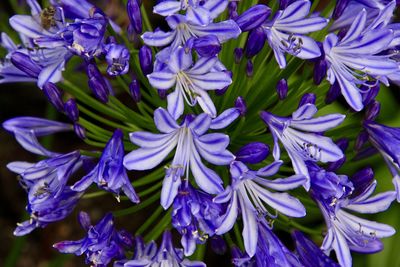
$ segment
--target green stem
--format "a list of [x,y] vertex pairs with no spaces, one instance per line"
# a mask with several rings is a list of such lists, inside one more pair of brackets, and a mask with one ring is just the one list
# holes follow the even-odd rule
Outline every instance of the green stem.
[[130,214],[135,213],[147,207],[159,199],[160,195],[160,191],[149,198],[142,202],[136,205],[126,209],[120,210],[114,212],[114,216],[117,217],[125,216]]
[[144,231],[146,231],[149,226],[156,220],[163,211],[163,207],[161,206],[159,206],[153,214],[147,219],[146,218],[146,222],[137,230],[135,234],[138,235],[142,235]]
[[166,229],[170,223],[171,221],[171,214],[170,210],[169,210],[154,228],[154,231],[153,231],[148,235],[145,236],[145,241],[148,242],[152,240],[156,240]]

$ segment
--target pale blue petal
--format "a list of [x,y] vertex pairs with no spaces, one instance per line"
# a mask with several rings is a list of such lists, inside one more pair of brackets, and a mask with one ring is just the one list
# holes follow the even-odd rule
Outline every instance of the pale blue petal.
[[163,71],[159,71],[161,72],[154,72],[148,75],[147,76],[148,79],[151,85],[155,88],[162,90],[167,90],[175,85],[176,81],[176,74],[171,72]]
[[158,130],[163,133],[170,133],[180,128],[178,124],[176,122],[166,110],[162,108],[159,108],[155,110],[154,115],[154,121]]
[[[182,94],[182,89],[178,89],[178,87],[174,92],[170,93],[167,97],[167,105],[168,111],[174,119],[177,119],[183,114],[184,110],[184,100]],[[180,87],[180,84],[177,86]]]
[[[310,119],[316,114],[318,110],[315,105],[308,103],[310,104],[307,104],[303,105],[296,110],[292,115],[293,120],[297,121],[306,119]],[[293,123],[295,123],[294,121]]]
[[362,201],[357,202],[346,206],[346,209],[348,209],[361,213],[375,213],[384,211],[388,209],[391,204],[396,198],[396,192],[392,191],[389,192],[381,193]]
[[253,209],[248,209],[244,202],[243,198],[239,194],[239,200],[242,214],[243,224],[243,229],[242,234],[244,242],[245,249],[247,253],[250,257],[254,256],[256,252],[258,237],[258,227],[255,213]]
[[[215,106],[212,100],[206,91],[201,90],[197,92],[199,96],[195,98],[204,112],[209,115],[210,119],[216,117],[217,113]],[[211,125],[211,120],[210,123]]]
[[192,129],[198,136],[200,136],[207,132],[211,123],[211,119],[210,116],[204,113],[203,113],[199,115],[193,120],[193,121],[189,123],[188,127]]
[[156,134],[148,132],[141,131],[137,131],[129,134],[130,140],[133,143],[143,148],[156,148],[163,145],[168,142],[171,138],[175,138],[176,137],[175,133],[163,134]]
[[220,235],[224,234],[232,229],[236,221],[238,214],[238,205],[237,192],[233,190],[231,201],[227,208],[227,211],[222,220],[220,225],[216,230],[216,234]]
[[181,9],[181,5],[180,1],[164,1],[154,6],[153,11],[155,13],[163,16],[167,16],[172,15],[180,11]]
[[283,163],[283,161],[281,160],[277,160],[269,165],[260,169],[255,173],[260,176],[267,177],[275,175],[279,170],[279,169]]
[[157,31],[153,32],[147,32],[145,33],[141,36],[145,44],[151,46],[155,46],[159,47],[161,46],[165,46],[173,42],[176,37],[176,33],[175,31],[167,32],[160,31]]
[[281,191],[285,191],[293,189],[303,185],[307,182],[307,178],[303,175],[294,175],[287,178],[280,178],[272,180],[269,180],[260,178],[256,178],[254,179],[257,183],[274,190]]
[[175,198],[178,193],[178,189],[181,183],[181,177],[176,177],[176,175],[166,175],[164,179],[161,194],[161,204],[164,209],[167,210],[173,202]]
[[323,132],[328,130],[334,128],[342,123],[346,116],[341,114],[332,114],[324,116],[323,116],[316,118],[303,120],[299,121],[293,120],[290,125],[292,127],[300,130],[312,132]]
[[222,129],[227,127],[228,126],[240,116],[240,111],[236,108],[229,108],[219,115],[219,116],[212,120],[210,127],[210,129],[214,129],[214,130],[218,129]]

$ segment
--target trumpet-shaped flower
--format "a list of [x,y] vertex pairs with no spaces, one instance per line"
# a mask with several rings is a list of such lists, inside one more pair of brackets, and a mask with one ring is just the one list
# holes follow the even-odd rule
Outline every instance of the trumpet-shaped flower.
[[281,68],[286,68],[285,52],[303,59],[309,59],[319,57],[321,53],[316,42],[311,38],[303,35],[320,30],[326,26],[328,22],[328,20],[322,17],[314,16],[306,18],[310,10],[311,2],[307,0],[300,0],[294,2],[283,10],[278,11],[272,21],[264,23],[262,27],[266,33],[268,42],[274,52],[276,60]]
[[231,84],[232,80],[229,74],[223,71],[213,71],[212,68],[214,68],[218,61],[218,57],[200,58],[193,66],[192,53],[187,53],[183,47],[178,47],[172,54],[168,63],[168,67],[160,71],[156,71],[148,76],[149,81],[152,86],[160,90],[167,90],[175,85],[175,91],[168,95],[168,111],[175,119],[179,118],[183,113],[184,109],[184,99],[188,105],[193,106],[198,102],[204,112],[208,114],[212,117],[216,117],[216,109],[213,102],[206,91],[221,89]]
[[[306,104],[301,106],[293,113],[291,117],[280,117],[264,111],[260,115],[263,120],[268,126],[271,131],[274,141],[273,155],[276,161],[280,158],[280,149],[278,140],[283,144],[291,160],[294,169],[297,174],[302,174],[309,178],[309,176],[305,161],[311,161],[315,162],[319,161],[324,163],[329,162],[335,162],[343,157],[343,152],[331,139],[320,134],[322,132],[338,126],[344,120],[345,116],[340,114],[334,114],[313,118],[318,109],[312,104]],[[304,186],[307,190],[309,187],[309,179]]]
[[306,215],[304,206],[295,198],[286,193],[276,192],[271,192],[268,190],[283,191],[293,189],[305,183],[307,179],[302,175],[296,175],[286,178],[280,178],[272,180],[261,178],[275,175],[278,171],[283,161],[277,161],[257,171],[249,170],[243,162],[235,161],[230,165],[230,171],[232,179],[232,184],[216,197],[214,198],[214,202],[219,203],[223,203],[230,202],[227,210],[220,223],[220,226],[216,229],[216,233],[220,235],[226,233],[232,228],[236,221],[239,211],[241,211],[243,220],[243,231],[242,233],[247,254],[252,257],[256,252],[258,236],[258,232],[257,215],[263,216],[267,215],[272,218],[277,217],[271,214],[265,206],[265,204],[283,214],[293,217],[301,217]]
[[204,165],[200,157],[215,165],[228,165],[234,158],[233,154],[226,149],[229,143],[229,136],[219,133],[206,133],[212,125],[212,121],[211,117],[204,113],[195,117],[188,115],[184,119],[180,126],[164,108],[158,108],[154,113],[154,119],[157,129],[162,133],[158,134],[146,132],[135,132],[130,134],[130,140],[141,148],[131,152],[124,157],[124,166],[129,170],[148,170],[153,168],[160,164],[176,146],[176,151],[173,159],[171,165],[166,168],[166,173],[161,194],[161,204],[166,209],[171,205],[178,192],[178,189],[181,184],[181,176],[189,180],[189,170],[190,170],[198,186],[207,193],[214,194],[221,192],[223,190],[221,178],[215,172]]

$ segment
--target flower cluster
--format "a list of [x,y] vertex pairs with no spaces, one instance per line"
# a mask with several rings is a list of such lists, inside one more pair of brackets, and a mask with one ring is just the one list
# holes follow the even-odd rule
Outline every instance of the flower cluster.
[[[88,213],[80,212],[77,219],[86,233],[82,240],[57,242],[53,247],[63,253],[84,255],[89,266],[203,266],[211,260],[204,258],[207,243],[218,254],[231,253],[232,263],[237,266],[353,266],[351,252],[374,253],[383,250],[382,238],[395,235],[395,228],[356,216],[353,212],[369,214],[387,210],[395,199],[400,203],[400,128],[385,126],[385,115],[378,119],[381,108],[380,99],[389,98],[390,89],[379,91],[380,87],[400,84],[400,26],[394,22],[395,1],[339,0],[326,4],[307,0],[273,1],[208,0],[174,0],[154,1],[128,0],[116,5],[125,12],[118,17],[84,0],[51,0],[49,6],[42,8],[36,0],[26,0],[31,15],[14,15],[8,21],[21,40],[19,45],[6,33],[1,34],[0,44],[6,53],[0,64],[0,83],[30,82],[37,86],[49,101],[49,108],[59,111],[69,123],[32,117],[15,117],[2,123],[24,149],[41,157],[37,163],[10,162],[7,168],[18,175],[18,180],[27,193],[29,219],[17,225],[14,235],[26,235],[35,229],[64,219],[75,211],[78,204],[111,194],[118,200],[113,204],[118,208],[106,213],[95,226],[91,224]],[[372,196],[381,177],[374,178],[375,159],[371,158],[378,151],[393,177],[393,189]],[[62,132],[63,137],[72,138],[71,131],[77,136],[78,149],[59,152],[42,139]],[[123,216],[140,222],[134,236],[126,230],[118,230],[117,223]],[[172,233],[179,235],[182,249],[174,245]],[[150,215],[137,215],[144,209],[152,210]],[[157,246],[156,241],[162,234],[161,245]],[[307,227],[308,222],[315,222],[315,227]]]

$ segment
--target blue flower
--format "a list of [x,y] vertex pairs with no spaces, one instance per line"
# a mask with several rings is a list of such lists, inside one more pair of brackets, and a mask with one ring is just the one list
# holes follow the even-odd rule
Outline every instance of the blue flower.
[[204,244],[210,236],[213,236],[218,225],[218,221],[222,209],[221,205],[213,202],[211,196],[199,190],[194,189],[188,182],[184,182],[181,186],[173,203],[172,220],[172,225],[182,234],[181,243],[184,249],[184,254],[188,256],[192,255],[196,248],[196,244]]
[[191,23],[204,26],[207,25],[221,13],[225,10],[228,5],[229,0],[188,0],[167,0],[160,3],[154,6],[153,12],[160,15],[165,16],[169,16],[177,13],[181,10],[186,10],[186,19]]
[[178,47],[172,54],[169,60],[168,67],[160,71],[156,71],[148,76],[150,84],[154,87],[161,90],[167,90],[175,85],[175,91],[168,95],[168,111],[175,119],[179,118],[184,112],[184,99],[188,105],[193,106],[198,102],[204,112],[208,114],[212,117],[216,117],[216,109],[213,102],[206,91],[221,89],[231,84],[232,80],[229,74],[223,71],[213,71],[212,68],[214,68],[218,61],[218,57],[200,58],[193,66],[192,53],[186,53],[184,47]]
[[363,107],[361,90],[356,86],[361,85],[372,86],[366,82],[371,77],[383,82],[387,82],[387,75],[398,72],[399,68],[398,64],[393,60],[391,60],[389,55],[376,55],[388,48],[393,39],[393,31],[389,29],[365,29],[367,24],[367,14],[366,10],[362,10],[357,16],[345,36],[341,39],[336,35],[332,33],[327,36],[323,44],[325,54],[328,65],[328,74],[327,79],[332,85],[337,82],[346,101],[354,110],[360,111]]
[[[333,249],[335,252],[340,265],[345,267],[350,266],[352,262],[350,250],[363,253],[374,253],[381,250],[383,246],[379,238],[392,236],[395,232],[393,228],[387,225],[363,219],[352,214],[348,211],[363,213],[375,213],[385,211],[396,197],[396,192],[386,192],[371,196],[376,187],[376,181],[367,177],[373,178],[373,175],[356,177],[352,179],[353,183],[343,178],[336,178],[334,173],[327,173],[313,163],[310,170],[311,182],[311,192],[321,211],[328,227],[328,231],[321,248],[328,253]],[[331,187],[331,197],[327,197],[327,191],[321,194],[318,185],[316,188],[313,181],[318,180],[317,175],[325,176],[325,182],[333,184],[337,184],[337,186]],[[352,185],[354,185],[354,191],[346,190]]]
[[129,170],[146,170],[154,168],[162,162],[176,146],[176,151],[173,159],[171,165],[166,168],[166,173],[161,194],[161,205],[166,209],[171,205],[178,192],[182,177],[189,180],[189,169],[193,175],[198,186],[207,193],[214,194],[222,191],[222,182],[219,176],[212,170],[206,167],[202,162],[201,157],[213,164],[218,165],[228,165],[234,158],[233,154],[226,149],[229,143],[229,138],[226,134],[216,133],[205,134],[209,128],[213,126],[211,117],[204,113],[196,117],[190,116],[186,116],[181,125],[178,125],[168,112],[162,108],[158,108],[154,113],[154,120],[157,128],[162,134],[157,134],[146,132],[135,132],[130,134],[130,141],[141,147],[126,155],[124,159],[124,166]]
[[215,35],[221,44],[231,39],[236,38],[240,35],[241,31],[238,25],[232,20],[228,20],[216,23],[210,23],[205,26],[201,26],[194,24],[187,20],[185,16],[176,14],[165,18],[172,31],[168,32],[164,32],[160,30],[153,32],[147,32],[142,35],[142,39],[146,45],[162,47],[169,45],[172,52],[180,46],[184,46],[189,39],[193,37],[201,37],[209,35]]
[[121,130],[117,129],[105,147],[99,162],[93,170],[72,186],[72,189],[76,191],[84,191],[94,182],[101,188],[112,193],[116,194],[118,200],[121,189],[131,201],[135,203],[139,203],[139,199],[130,182],[123,164],[124,153],[123,134]]
[[127,73],[129,69],[129,65],[130,55],[128,50],[125,46],[112,43],[110,44],[105,45],[104,50],[106,54],[106,60],[108,64],[107,72],[110,76],[114,76],[126,74]]
[[281,178],[270,180],[260,177],[269,177],[275,175],[278,171],[283,161],[277,161],[257,171],[249,170],[242,162],[234,161],[230,167],[230,171],[232,179],[232,184],[216,197],[213,199],[217,203],[223,203],[230,202],[227,210],[221,221],[216,233],[220,235],[229,231],[235,223],[240,209],[244,224],[242,233],[247,254],[252,257],[256,253],[258,234],[257,215],[263,216],[267,215],[272,218],[277,217],[269,212],[264,203],[281,213],[293,217],[303,217],[306,213],[304,206],[295,198],[286,193],[274,192],[270,192],[269,189],[280,191],[286,191],[300,186],[306,182],[306,178],[302,175],[296,175],[286,178]]
[[75,241],[65,241],[54,244],[53,247],[63,253],[79,255],[85,254],[86,258],[86,263],[96,267],[106,267],[113,260],[119,260],[125,258],[125,248],[129,248],[132,247],[132,238],[130,234],[123,230],[119,231],[115,229],[113,217],[111,213],[106,214],[98,223],[97,225],[91,225],[90,222],[89,215],[83,212],[80,212],[79,219],[81,225],[87,233],[85,238]]
[[158,266],[181,267],[203,267],[207,266],[202,262],[196,261],[190,261],[184,258],[182,249],[176,248],[173,246],[171,234],[169,231],[165,231],[163,235],[162,242],[159,248],[157,248],[156,242],[152,241],[145,245],[141,238],[137,237],[135,240],[135,252],[132,260],[125,260],[115,263],[113,267],[145,267]]
[[320,30],[326,26],[328,22],[327,19],[316,16],[306,18],[309,12],[311,6],[311,2],[307,0],[300,0],[294,2],[283,10],[278,11],[272,21],[264,23],[262,27],[263,27],[266,34],[268,42],[274,52],[276,60],[281,68],[286,68],[285,52],[303,59],[308,59],[315,58],[320,56],[320,51],[316,42],[311,38],[303,35]]
[[[321,132],[326,131],[339,125],[344,120],[345,116],[340,114],[334,114],[313,118],[317,111],[316,105],[311,104],[306,104],[301,106],[293,113],[291,117],[280,117],[264,111],[260,115],[263,120],[268,126],[271,131],[274,141],[273,155],[276,161],[280,159],[280,150],[278,140],[283,144],[291,160],[294,169],[297,174],[303,174],[308,178],[309,176],[305,161],[311,161],[315,162],[319,161],[324,163],[329,162],[335,162],[343,157],[343,152],[331,139],[320,134]],[[305,189],[309,189],[309,180],[305,185]]]
[[400,128],[390,127],[371,121],[364,121],[364,127],[368,134],[369,139],[371,143],[381,154],[385,160],[393,176],[393,180],[392,181],[395,186],[395,189],[397,193],[397,201],[400,202],[400,142]]

